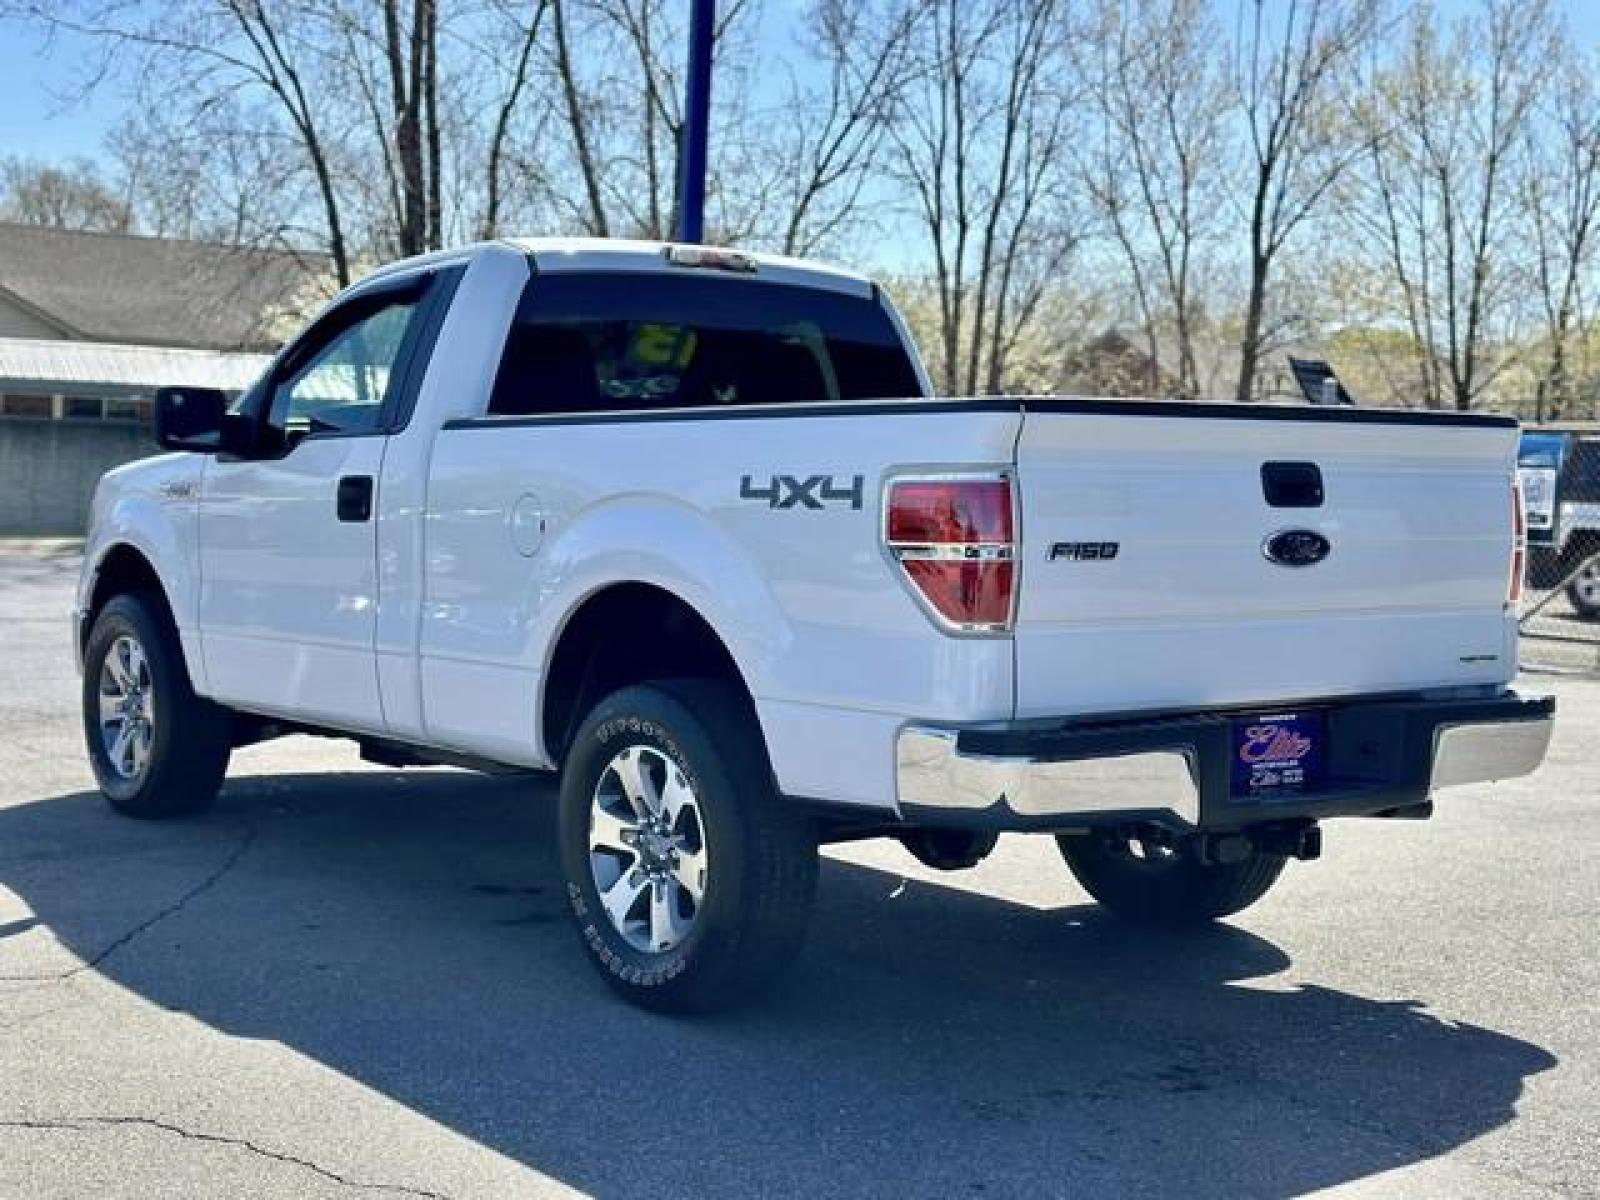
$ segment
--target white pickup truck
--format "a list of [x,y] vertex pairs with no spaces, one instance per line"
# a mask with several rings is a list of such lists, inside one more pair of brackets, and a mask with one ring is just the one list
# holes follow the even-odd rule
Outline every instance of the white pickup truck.
[[1425,817],[1437,788],[1531,772],[1546,750],[1554,704],[1511,692],[1524,547],[1511,420],[1478,415],[1051,398],[935,399],[896,311],[870,280],[810,264],[692,247],[593,241],[510,241],[405,261],[378,272],[334,301],[234,406],[219,393],[167,389],[157,397],[157,437],[176,453],[111,471],[97,490],[76,613],[88,755],[111,805],[136,817],[192,813],[214,800],[233,747],[292,732],[349,736],[373,762],[560,772],[560,855],[577,929],[602,975],[632,1001],[672,1011],[720,1007],[777,975],[799,948],[815,886],[818,843],[890,835],[934,868],[972,866],[1005,830],[1055,834],[1068,868],[1096,899],[1132,920],[1196,923],[1236,912],[1266,893],[1289,858],[1316,858],[1324,817]]

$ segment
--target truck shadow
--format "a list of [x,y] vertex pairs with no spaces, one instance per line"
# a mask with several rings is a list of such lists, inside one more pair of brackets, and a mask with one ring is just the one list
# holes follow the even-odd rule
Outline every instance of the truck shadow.
[[682,1023],[634,1011],[615,1001],[586,965],[563,914],[547,785],[440,772],[232,778],[214,815],[157,827],[115,819],[96,796],[77,794],[0,810],[0,883],[19,894],[58,941],[121,986],[230,1035],[277,1041],[535,1170],[593,1194],[804,1195],[1091,1195],[1292,1196],[1435,1157],[1509,1122],[1525,1080],[1556,1063],[1541,1047],[1489,1030],[1437,1020],[1412,1003],[1379,1001],[1312,984],[1240,986],[1288,967],[1284,950],[1237,927],[1172,939],[1133,933],[1089,906],[1039,910],[836,861],[826,865],[812,943],[786,986],[763,1005],[728,1017]]

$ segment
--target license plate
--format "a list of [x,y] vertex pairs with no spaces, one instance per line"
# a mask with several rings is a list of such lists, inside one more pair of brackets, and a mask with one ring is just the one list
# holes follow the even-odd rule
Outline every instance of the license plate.
[[1236,796],[1266,799],[1316,790],[1322,781],[1325,744],[1324,723],[1321,714],[1277,713],[1249,717],[1235,722],[1233,735],[1232,790]]

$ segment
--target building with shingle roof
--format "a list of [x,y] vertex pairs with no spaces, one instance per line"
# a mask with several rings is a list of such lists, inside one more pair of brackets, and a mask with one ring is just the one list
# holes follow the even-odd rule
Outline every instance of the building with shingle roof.
[[95,482],[105,469],[156,450],[149,436],[150,399],[158,386],[208,386],[236,392],[248,386],[265,368],[282,332],[319,303],[325,264],[315,258],[216,243],[63,229],[0,221],[0,531],[57,532],[79,526]]
[[0,335],[225,351],[267,351],[275,345],[273,331],[285,309],[292,307],[319,264],[299,256],[239,246],[156,237],[70,230],[0,222]]

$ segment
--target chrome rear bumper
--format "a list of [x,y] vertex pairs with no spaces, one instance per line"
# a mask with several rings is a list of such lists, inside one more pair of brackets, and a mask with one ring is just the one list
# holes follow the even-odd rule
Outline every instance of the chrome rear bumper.
[[1466,784],[1514,778],[1532,773],[1544,760],[1553,731],[1553,715],[1542,718],[1443,726],[1436,731],[1429,792]]
[[1027,757],[962,754],[956,731],[912,726],[901,732],[896,749],[901,808],[984,813],[1002,805],[1017,815],[1030,818],[1092,815],[1102,810],[1161,809],[1191,826],[1199,825],[1199,797],[1192,749],[1178,748],[1060,761],[1043,761]]
[[1108,722],[1044,721],[952,728],[910,724],[897,740],[898,797],[903,817],[922,823],[981,828],[1064,830],[1145,821],[1183,829],[1233,828],[1253,823],[1347,815],[1425,815],[1428,798],[1437,789],[1529,774],[1542,762],[1552,732],[1554,703],[1550,697],[1525,698],[1508,691],[1496,696],[1463,700],[1377,700],[1309,706],[1323,710],[1329,732],[1329,778],[1318,792],[1264,800],[1230,795],[1232,724],[1244,713],[1222,712]]

